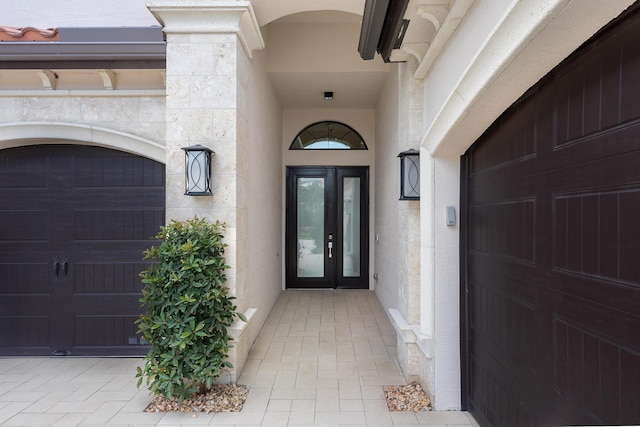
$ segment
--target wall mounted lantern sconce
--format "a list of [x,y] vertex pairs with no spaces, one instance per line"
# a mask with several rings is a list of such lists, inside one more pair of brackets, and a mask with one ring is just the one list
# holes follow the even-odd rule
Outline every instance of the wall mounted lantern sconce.
[[401,184],[401,191],[400,200],[420,200],[420,170],[419,151],[414,149],[410,149],[399,154],[401,170],[400,182]]
[[194,196],[207,196],[212,195],[211,184],[211,156],[214,152],[208,148],[201,145],[193,146],[181,148],[185,151],[185,182],[186,184],[185,195]]

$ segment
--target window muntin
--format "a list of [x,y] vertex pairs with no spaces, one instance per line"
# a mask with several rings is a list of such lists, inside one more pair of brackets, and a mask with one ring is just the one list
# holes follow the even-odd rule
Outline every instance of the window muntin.
[[333,121],[321,121],[308,126],[299,133],[294,139],[289,148],[291,150],[310,150],[314,149],[321,150],[366,150],[368,149],[364,141],[360,135],[356,130],[345,124]]

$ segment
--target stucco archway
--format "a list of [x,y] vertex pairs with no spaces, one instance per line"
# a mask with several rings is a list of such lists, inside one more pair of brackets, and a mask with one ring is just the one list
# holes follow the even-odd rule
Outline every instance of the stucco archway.
[[252,3],[258,22],[261,27],[280,18],[297,13],[303,12],[326,11],[339,11],[362,15],[364,8],[364,1],[346,2],[342,0],[326,0],[322,2],[318,2],[313,0],[299,0],[295,1],[285,0],[254,0]]

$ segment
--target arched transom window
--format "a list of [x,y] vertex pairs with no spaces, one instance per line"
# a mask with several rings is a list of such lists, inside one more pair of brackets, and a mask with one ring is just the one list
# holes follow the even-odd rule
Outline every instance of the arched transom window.
[[305,150],[309,149],[332,150],[367,150],[367,147],[363,139],[357,131],[345,124],[333,121],[322,121],[310,125],[303,129],[294,139],[289,148],[291,150]]

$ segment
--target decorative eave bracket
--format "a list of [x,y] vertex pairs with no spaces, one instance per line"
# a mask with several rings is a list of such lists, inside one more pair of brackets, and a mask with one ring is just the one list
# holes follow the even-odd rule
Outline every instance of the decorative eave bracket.
[[43,89],[48,90],[56,90],[56,81],[57,77],[55,73],[49,70],[44,69],[36,70],[36,73],[41,80],[43,87]]
[[115,73],[111,70],[105,69],[99,69],[98,72],[102,80],[104,87],[104,89],[108,90],[112,90],[115,88],[116,84],[116,77]]
[[411,0],[407,8],[404,18],[410,21],[404,40],[399,49],[394,49],[390,57],[391,61],[405,61],[411,56],[415,57],[419,64],[414,75],[416,79],[421,80],[425,78],[434,62],[442,51],[446,43],[456,30],[475,0],[456,0],[449,8],[449,4],[438,4],[421,0]]

